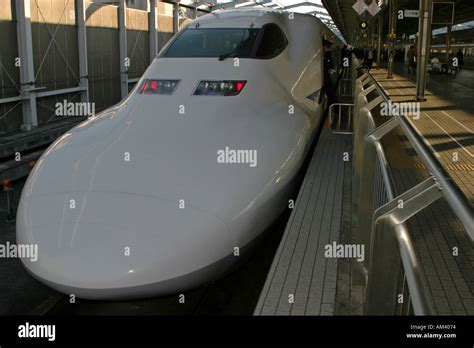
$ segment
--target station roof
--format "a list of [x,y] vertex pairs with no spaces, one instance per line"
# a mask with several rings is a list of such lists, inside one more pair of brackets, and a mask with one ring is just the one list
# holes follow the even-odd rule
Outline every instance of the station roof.
[[333,31],[335,35],[339,37],[343,42],[344,40],[333,19],[323,4],[323,0],[181,0],[180,3],[194,6],[200,8],[206,8],[211,10],[228,9],[234,8],[238,9],[261,8],[267,8],[277,10],[282,10],[299,13],[314,15]]
[[[322,0],[322,2],[333,19],[341,34],[345,37],[347,41],[351,42],[354,30],[357,30],[359,21],[364,20],[371,20],[374,18],[366,11],[360,16],[353,8],[357,0]],[[454,24],[459,24],[468,22],[474,20],[474,8],[472,0],[435,0],[432,2],[454,2],[455,6],[454,15]],[[418,21],[416,18],[397,23],[397,36],[408,35],[415,34],[418,30]],[[406,10],[417,10],[419,7],[419,0],[396,0],[396,8]],[[384,15],[384,20],[385,32],[388,32],[388,21],[387,0],[374,0],[382,9],[377,15]],[[365,0],[367,5],[371,4],[373,0]],[[447,8],[448,4],[443,4],[442,6]],[[442,7],[439,11],[444,11]]]

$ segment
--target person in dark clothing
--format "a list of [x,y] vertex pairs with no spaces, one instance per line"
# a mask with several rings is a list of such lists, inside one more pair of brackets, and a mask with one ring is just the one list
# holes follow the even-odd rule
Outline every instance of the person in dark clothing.
[[367,52],[365,57],[365,61],[368,73],[371,69],[373,64],[374,58],[374,51],[372,47],[369,47],[368,51]]
[[334,70],[334,64],[331,49],[332,44],[330,41],[323,39],[324,61],[324,81],[323,88],[326,95],[328,99],[328,106],[336,102],[336,96],[332,79],[331,74],[331,70]]
[[464,63],[464,54],[462,50],[463,49],[459,49],[456,55],[456,57],[458,61],[458,68],[461,69],[463,67]]
[[351,60],[351,52],[347,45],[344,45],[344,46],[341,51],[341,66],[344,71],[350,70],[349,69],[352,63]]
[[415,54],[415,50],[414,45],[411,45],[408,52],[407,56],[408,62],[408,69],[410,74],[416,72],[416,67]]

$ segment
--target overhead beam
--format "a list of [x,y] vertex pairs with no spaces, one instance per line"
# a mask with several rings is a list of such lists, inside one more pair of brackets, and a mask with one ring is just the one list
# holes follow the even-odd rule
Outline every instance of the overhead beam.
[[[222,4],[218,4],[211,6],[211,10],[220,9],[236,8],[235,7],[235,5],[243,4],[251,1],[253,0],[236,0],[231,2]],[[249,6],[254,6],[259,4],[260,3],[268,3],[273,1],[271,0],[262,0],[258,2],[257,1],[253,1],[253,4],[249,4]]]
[[197,8],[198,7],[202,5],[211,6],[213,6],[217,4],[219,2],[216,0],[201,0],[191,3],[190,5]]
[[294,4],[287,6],[282,7],[282,9],[287,10],[299,7],[305,6],[309,6],[319,8],[326,10],[326,9],[324,6],[310,2],[304,1],[306,2],[302,2]]
[[241,8],[253,7],[256,6],[261,5],[272,2],[274,0],[261,0],[257,1],[253,2],[255,3],[243,5],[238,8]]

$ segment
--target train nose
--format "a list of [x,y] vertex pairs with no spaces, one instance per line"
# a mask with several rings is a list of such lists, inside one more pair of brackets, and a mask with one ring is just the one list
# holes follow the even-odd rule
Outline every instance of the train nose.
[[125,298],[175,292],[195,285],[176,281],[223,258],[222,249],[208,247],[218,240],[228,245],[228,254],[232,253],[232,243],[224,223],[217,218],[197,208],[148,196],[120,193],[88,192],[74,194],[30,196],[21,200],[17,217],[17,243],[22,244],[33,244],[38,246],[38,261],[23,259],[24,265],[35,277],[58,291],[84,298]]

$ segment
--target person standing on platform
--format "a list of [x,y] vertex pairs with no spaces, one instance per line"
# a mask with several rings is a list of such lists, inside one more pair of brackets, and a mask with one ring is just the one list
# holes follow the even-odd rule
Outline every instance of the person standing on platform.
[[462,68],[464,64],[464,54],[462,50],[463,49],[459,49],[456,55],[456,57],[458,61],[458,68],[461,69],[462,69]]
[[373,64],[374,58],[374,52],[372,47],[369,47],[368,52],[367,50],[366,61],[367,70],[369,73],[371,69]]
[[[332,79],[331,75],[334,71],[334,65],[331,48],[332,44],[331,42],[323,38],[324,62],[324,82],[323,86],[324,92],[328,99],[328,106],[329,106],[336,102],[336,96]],[[321,94],[320,94],[322,99],[322,92]]]
[[413,45],[411,45],[408,51],[407,57],[408,61],[408,68],[409,74],[413,74],[416,70],[415,51],[415,49]]

